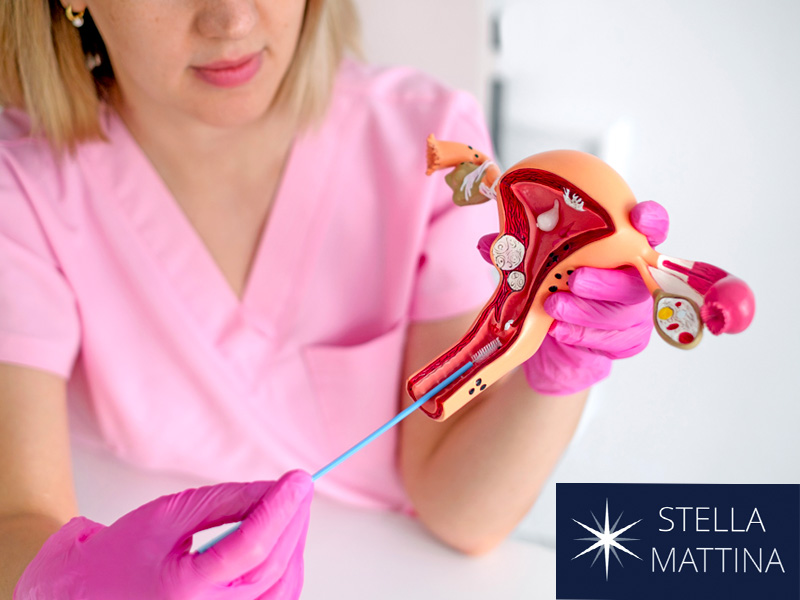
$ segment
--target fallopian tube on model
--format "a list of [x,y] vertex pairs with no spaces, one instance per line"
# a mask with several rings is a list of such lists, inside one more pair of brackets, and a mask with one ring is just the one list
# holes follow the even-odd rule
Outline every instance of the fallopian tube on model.
[[441,169],[454,168],[445,178],[452,189],[454,202],[463,207],[493,199],[497,200],[501,230],[492,244],[491,258],[501,277],[496,291],[461,340],[407,380],[410,397],[416,401],[465,365],[470,365],[458,378],[427,401],[421,408],[432,418],[443,421],[537,351],[553,320],[543,309],[545,297],[554,292],[567,290],[568,275],[577,267],[616,268],[630,265],[636,268],[654,297],[654,323],[659,335],[672,345],[688,349],[699,343],[704,325],[714,334],[742,332],[752,322],[755,304],[751,289],[741,280],[710,264],[673,258],[658,253],[631,224],[629,216],[637,201],[623,178],[601,160],[583,152],[561,150],[542,153],[523,160],[503,173],[486,155],[463,143],[439,141],[432,136],[428,138],[428,174]]

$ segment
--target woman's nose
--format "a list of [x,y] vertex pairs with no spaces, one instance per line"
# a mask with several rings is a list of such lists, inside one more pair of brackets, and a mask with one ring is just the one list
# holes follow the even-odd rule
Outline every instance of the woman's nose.
[[209,2],[203,2],[202,7],[197,16],[196,22],[199,33],[205,37],[228,39],[241,39],[247,36],[256,24],[258,17],[258,10],[253,0],[213,0]]

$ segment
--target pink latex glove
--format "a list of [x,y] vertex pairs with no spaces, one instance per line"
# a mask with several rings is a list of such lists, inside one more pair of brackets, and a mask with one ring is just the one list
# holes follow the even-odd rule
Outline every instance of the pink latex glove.
[[[313,488],[310,476],[303,471],[291,471],[276,482],[228,483],[188,490],[159,498],[125,515],[107,527],[82,517],[75,517],[50,537],[23,573],[14,591],[14,600],[120,600],[293,599],[299,597],[303,579],[303,554]],[[241,527],[202,554],[189,552],[193,533],[218,525],[241,520]]]
[[[653,325],[652,320],[653,300],[649,291],[634,268],[626,268],[614,270],[584,267],[574,270],[569,279],[570,292],[555,292],[545,300],[544,309],[555,320],[538,351],[522,367],[531,388],[540,393],[551,395],[567,395],[583,390],[605,378],[610,372],[612,360],[636,355],[648,345]],[[631,212],[631,223],[654,246],[663,242],[667,236],[669,220],[665,209],[655,201],[638,203]],[[490,263],[490,247],[497,234],[481,237],[477,248]]]

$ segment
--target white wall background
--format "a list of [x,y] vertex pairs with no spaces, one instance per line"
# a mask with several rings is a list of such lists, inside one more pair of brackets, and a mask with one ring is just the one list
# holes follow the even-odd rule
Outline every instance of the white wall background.
[[[622,173],[640,200],[656,199],[668,208],[673,225],[669,239],[659,249],[666,254],[713,263],[745,279],[755,291],[758,312],[750,330],[736,336],[706,337],[695,350],[684,352],[665,345],[655,334],[645,353],[617,364],[611,378],[595,390],[578,436],[517,536],[554,543],[555,482],[631,482],[800,483],[800,312],[796,308],[800,293],[796,272],[799,262],[800,195],[796,181],[800,166],[800,4],[795,0],[770,0],[758,3],[739,0],[603,0],[507,0],[448,2],[369,3],[361,1],[369,56],[383,62],[405,62],[425,68],[485,98],[485,74],[492,63],[507,92],[501,105],[500,157],[507,165],[544,148],[571,147],[597,152]],[[501,51],[493,61],[486,43],[490,10],[500,16]]]
[[491,61],[487,52],[489,7],[486,0],[404,0],[400,3],[374,0],[354,0],[361,18],[364,50],[369,61],[379,64],[396,64],[409,65],[427,72],[454,87],[468,90],[484,104],[488,101],[486,83],[491,67]]

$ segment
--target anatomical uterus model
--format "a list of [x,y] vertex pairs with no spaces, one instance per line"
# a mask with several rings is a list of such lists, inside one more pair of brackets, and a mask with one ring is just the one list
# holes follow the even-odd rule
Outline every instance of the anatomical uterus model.
[[562,150],[533,155],[503,172],[482,153],[465,144],[441,141],[428,137],[428,174],[447,168],[455,169],[445,178],[454,191],[454,203],[465,206],[496,199],[501,228],[491,247],[491,258],[501,277],[495,292],[462,339],[411,377],[407,389],[415,401],[466,364],[466,371],[421,407],[433,419],[444,420],[537,351],[553,320],[542,308],[548,294],[568,290],[568,279],[573,270],[581,266],[604,268],[635,267],[654,296],[654,324],[660,336],[674,346],[689,349],[700,341],[704,325],[714,334],[741,332],[752,322],[755,298],[746,283],[714,265],[672,258],[658,253],[631,224],[629,214],[637,202],[626,181],[600,159],[582,152]]

